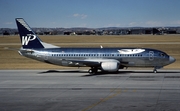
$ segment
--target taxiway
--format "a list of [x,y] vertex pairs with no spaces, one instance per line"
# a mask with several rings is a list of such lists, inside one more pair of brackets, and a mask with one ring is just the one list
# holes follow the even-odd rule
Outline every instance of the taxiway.
[[87,71],[75,70],[66,71],[62,70],[48,70],[50,71],[42,70],[0,70],[0,111],[11,111],[9,110],[18,111],[72,111],[133,111],[160,111],[178,111],[180,108],[180,70],[158,70],[159,72],[155,74],[150,70],[123,70],[116,74],[105,74],[89,75]]

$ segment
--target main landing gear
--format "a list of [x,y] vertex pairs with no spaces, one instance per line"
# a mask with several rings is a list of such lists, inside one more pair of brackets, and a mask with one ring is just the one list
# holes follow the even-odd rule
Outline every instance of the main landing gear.
[[155,73],[157,73],[157,69],[155,67],[153,71]]
[[94,67],[90,67],[92,68],[88,70],[89,74],[96,74],[98,70],[98,68]]

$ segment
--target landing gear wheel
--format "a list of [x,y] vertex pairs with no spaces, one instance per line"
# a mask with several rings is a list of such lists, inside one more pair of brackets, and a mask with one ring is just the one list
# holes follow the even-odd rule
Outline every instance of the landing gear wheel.
[[89,74],[96,74],[98,69],[96,68],[92,68],[88,70]]
[[88,72],[90,74],[94,74],[92,69],[89,69]]
[[157,69],[154,69],[153,72],[156,73],[157,73]]

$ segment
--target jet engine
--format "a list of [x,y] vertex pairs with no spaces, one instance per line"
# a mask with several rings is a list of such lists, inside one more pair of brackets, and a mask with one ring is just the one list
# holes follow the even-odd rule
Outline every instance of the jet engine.
[[102,70],[106,71],[115,72],[113,71],[118,71],[120,63],[117,61],[118,62],[114,61],[110,61],[112,62],[102,62],[101,65]]

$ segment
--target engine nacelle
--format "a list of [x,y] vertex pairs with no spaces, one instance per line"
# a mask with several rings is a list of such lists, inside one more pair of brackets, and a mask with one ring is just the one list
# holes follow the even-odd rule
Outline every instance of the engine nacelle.
[[120,63],[115,61],[111,61],[113,62],[103,62],[101,63],[101,67],[104,71],[108,71],[113,72],[114,71],[118,71]]

